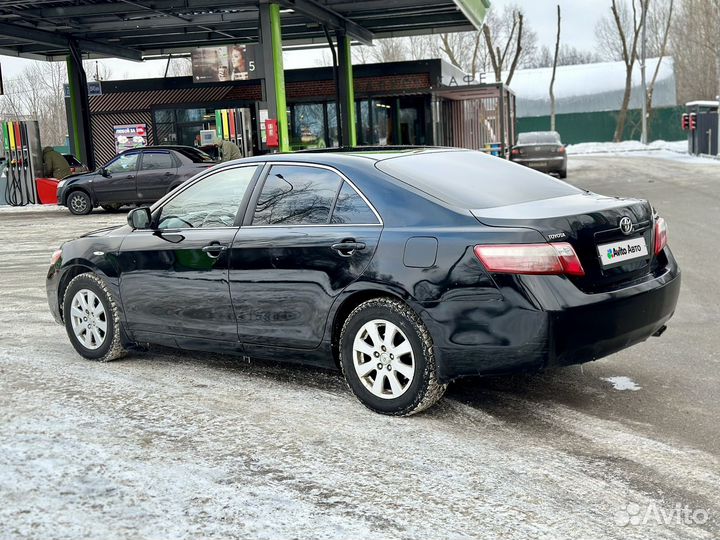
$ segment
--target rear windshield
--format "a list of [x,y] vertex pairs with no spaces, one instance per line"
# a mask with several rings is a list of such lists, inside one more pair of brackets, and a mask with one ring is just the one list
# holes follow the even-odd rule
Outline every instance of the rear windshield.
[[375,165],[378,169],[447,203],[467,209],[479,209],[510,205],[582,193],[582,191],[552,177],[509,162],[504,159],[473,151],[450,151],[413,154],[380,161]]
[[211,156],[197,148],[174,148],[177,152],[183,155],[195,163],[211,163],[215,161]]
[[72,155],[62,155],[71,167],[79,167],[83,165]]
[[526,133],[522,133],[518,135],[517,144],[560,144],[561,140],[559,134],[556,132],[530,132]]

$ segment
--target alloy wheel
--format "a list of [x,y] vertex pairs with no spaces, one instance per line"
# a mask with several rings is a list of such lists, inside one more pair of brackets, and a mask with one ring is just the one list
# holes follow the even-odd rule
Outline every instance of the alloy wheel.
[[415,359],[411,344],[404,332],[396,325],[386,320],[380,319],[374,319],[363,325],[357,333],[353,343],[353,365],[360,380],[367,389],[374,395],[383,399],[394,399],[404,394],[411,385],[415,371]]
[[70,199],[70,204],[73,210],[77,213],[84,213],[87,209],[88,203],[86,199],[83,195],[75,193],[77,194],[72,195]]
[[87,349],[94,350],[100,347],[106,339],[108,326],[107,315],[105,308],[101,300],[95,293],[88,289],[81,289],[75,295],[72,300],[71,307],[71,318],[72,328],[76,338]]

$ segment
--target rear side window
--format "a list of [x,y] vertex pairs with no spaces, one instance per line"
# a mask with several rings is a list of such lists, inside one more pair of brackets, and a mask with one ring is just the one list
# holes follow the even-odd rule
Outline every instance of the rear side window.
[[83,165],[72,155],[63,155],[63,156],[71,167],[79,167]]
[[336,202],[331,221],[334,224],[379,224],[378,220],[376,216],[369,206],[350,184],[344,182]]
[[141,170],[157,170],[174,168],[175,166],[173,159],[169,152],[159,151],[144,151],[142,161]]
[[504,159],[473,151],[442,151],[438,152],[418,153],[380,161],[375,165],[378,169],[440,200],[461,208],[474,209],[497,207],[577,194],[582,191],[566,183],[549,176],[509,162]]
[[215,161],[212,156],[201,150],[196,148],[186,147],[173,149],[192,161],[194,163],[211,163]]
[[305,225],[328,224],[333,204],[342,180],[336,173],[323,168],[284,165],[271,167],[258,199],[252,225]]

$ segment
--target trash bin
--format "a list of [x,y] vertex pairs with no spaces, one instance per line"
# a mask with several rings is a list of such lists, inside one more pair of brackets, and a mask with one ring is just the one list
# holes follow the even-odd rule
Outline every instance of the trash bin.
[[36,183],[39,200],[41,204],[58,204],[57,195],[57,186],[60,180],[53,178],[37,178]]

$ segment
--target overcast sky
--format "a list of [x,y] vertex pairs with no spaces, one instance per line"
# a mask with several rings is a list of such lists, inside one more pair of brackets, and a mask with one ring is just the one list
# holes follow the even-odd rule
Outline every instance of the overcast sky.
[[[491,0],[492,9],[501,10],[508,4],[516,4],[522,7],[526,14],[526,23],[537,33],[540,46],[545,45],[553,47],[556,29],[556,5],[560,3],[562,15],[562,43],[585,49],[595,49],[594,31],[596,23],[605,13],[609,13],[610,0]],[[113,79],[155,76],[163,72],[165,62],[161,60],[157,61],[138,63],[113,59],[111,65]],[[285,53],[285,65],[286,69],[316,66],[322,53],[318,50],[306,51],[290,51]],[[31,61],[4,56],[0,56],[3,77],[5,81],[16,76]]]

